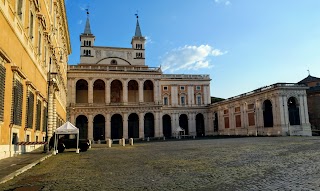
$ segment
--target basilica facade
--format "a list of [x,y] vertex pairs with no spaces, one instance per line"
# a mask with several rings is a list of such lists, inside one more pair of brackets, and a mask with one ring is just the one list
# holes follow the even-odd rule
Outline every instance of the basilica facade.
[[210,79],[209,75],[198,75],[164,74],[159,67],[148,67],[145,63],[145,39],[141,33],[138,18],[135,33],[131,41],[132,48],[104,47],[93,46],[95,42],[95,37],[91,32],[90,23],[88,17],[84,33],[80,34],[81,46],[80,64],[76,65],[69,65],[68,72],[68,110],[70,119],[80,130],[80,138],[87,138],[93,141],[102,141],[108,139],[135,138],[171,137],[179,133],[186,136],[204,136],[213,134],[213,125],[209,108],[210,104]]

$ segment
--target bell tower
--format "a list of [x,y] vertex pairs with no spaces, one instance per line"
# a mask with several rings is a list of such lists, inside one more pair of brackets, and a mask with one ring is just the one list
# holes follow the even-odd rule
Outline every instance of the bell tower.
[[133,57],[134,59],[138,59],[141,64],[142,61],[144,66],[145,64],[145,43],[146,39],[142,35],[139,23],[139,17],[137,13],[136,16],[137,21],[136,25],[135,34],[132,39],[131,43],[132,45],[133,50],[134,48],[134,53]]
[[89,16],[89,12],[87,8],[87,18],[85,27],[84,31],[80,36],[80,63],[85,63],[87,59],[84,58],[91,57],[94,55],[94,51],[92,47],[94,46],[95,37],[91,32]]

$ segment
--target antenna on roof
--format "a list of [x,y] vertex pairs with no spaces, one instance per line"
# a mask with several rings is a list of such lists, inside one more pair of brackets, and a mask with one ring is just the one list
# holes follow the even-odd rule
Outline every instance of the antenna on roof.
[[308,74],[310,77],[310,70],[308,68],[307,72],[308,70]]

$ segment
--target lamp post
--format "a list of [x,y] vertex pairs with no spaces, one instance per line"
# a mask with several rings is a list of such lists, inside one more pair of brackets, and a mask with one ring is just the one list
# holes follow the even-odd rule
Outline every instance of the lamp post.
[[[65,50],[64,48],[60,47],[57,47],[53,48],[53,53],[50,57],[49,62],[49,69],[47,79],[47,94],[48,102],[46,110],[46,133],[45,140],[46,144],[44,146],[44,151],[46,154],[49,150],[49,143],[51,136],[49,138],[49,117],[50,119],[50,128],[52,128],[52,119],[54,115],[54,113],[51,113],[53,109],[52,106],[54,99],[54,89],[53,89],[56,82],[56,77],[57,73],[56,72],[52,72],[51,68],[52,62],[52,56],[55,56],[55,49],[62,49],[63,51],[60,51],[60,60],[62,63],[62,55]],[[50,109],[48,108],[51,107]],[[50,115],[49,113],[50,110]]]

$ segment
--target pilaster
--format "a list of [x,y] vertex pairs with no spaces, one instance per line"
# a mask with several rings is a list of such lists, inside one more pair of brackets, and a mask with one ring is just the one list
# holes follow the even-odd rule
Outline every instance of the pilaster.
[[144,113],[139,113],[139,138],[144,138]]
[[123,138],[128,139],[128,113],[123,113]]

